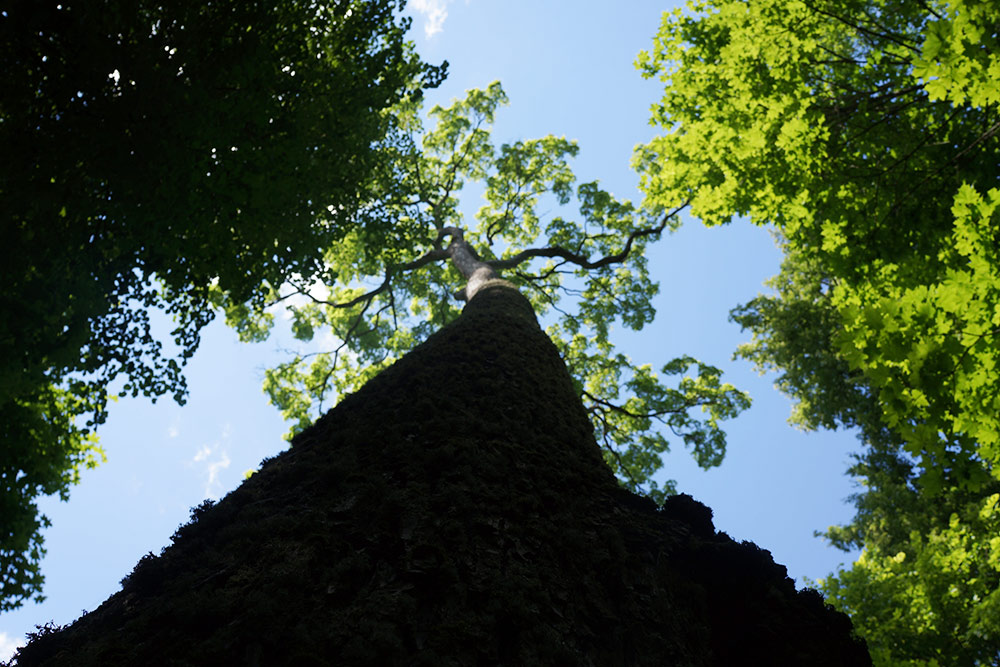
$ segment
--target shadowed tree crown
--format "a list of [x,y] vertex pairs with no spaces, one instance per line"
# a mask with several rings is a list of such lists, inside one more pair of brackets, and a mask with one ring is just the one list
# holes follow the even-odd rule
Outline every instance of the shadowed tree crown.
[[[374,211],[347,216],[368,198],[377,145],[393,122],[383,111],[404,96],[440,80],[444,70],[423,65],[403,37],[408,26],[394,0],[354,0],[319,4],[303,0],[216,2],[95,0],[50,2],[12,0],[0,11],[0,118],[2,229],[0,233],[0,519],[0,610],[9,609],[40,590],[41,529],[48,521],[37,512],[36,497],[58,493],[64,500],[82,470],[103,458],[93,431],[105,419],[108,394],[186,397],[182,366],[197,347],[200,330],[213,316],[209,285],[225,288],[235,302],[261,300],[260,281],[323,273],[320,252],[356,224],[384,231],[395,223]],[[151,309],[163,310],[174,322],[171,355],[149,325]]]

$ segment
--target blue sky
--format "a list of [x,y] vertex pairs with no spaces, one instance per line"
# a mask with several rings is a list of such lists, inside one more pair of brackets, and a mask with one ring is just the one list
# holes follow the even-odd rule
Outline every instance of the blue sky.
[[[108,463],[85,474],[66,504],[48,498],[41,505],[54,524],[46,533],[46,601],[0,615],[0,659],[5,659],[27,631],[44,622],[68,623],[118,590],[120,581],[146,552],[158,553],[195,505],[207,497],[218,498],[239,485],[244,472],[283,449],[286,426],[261,392],[262,371],[287,358],[290,338],[280,331],[264,344],[242,344],[218,321],[205,330],[202,345],[187,369],[191,396],[183,408],[168,400],[120,399],[100,433]],[[727,320],[729,310],[764,290],[763,281],[777,272],[781,256],[766,230],[739,222],[711,230],[688,218],[680,230],[652,246],[649,266],[662,287],[655,303],[658,319],[641,332],[619,332],[614,339],[634,360],[659,367],[672,358],[686,353],[724,369],[725,379],[752,394],[754,406],[727,426],[729,450],[722,467],[702,472],[682,446],[667,458],[664,476],[678,480],[678,488],[713,507],[717,528],[769,550],[801,585],[802,577],[819,578],[854,557],[826,546],[812,531],[849,520],[852,510],[844,501],[854,488],[844,473],[857,442],[851,433],[801,433],[786,423],[792,404],[772,387],[774,377],[761,377],[745,362],[731,361],[733,350],[748,337]],[[450,76],[429,101],[442,103],[500,79],[512,103],[498,114],[493,136],[497,143],[554,134],[578,140],[581,151],[573,166],[581,182],[596,179],[618,196],[638,200],[637,177],[628,166],[633,147],[657,134],[647,123],[649,105],[657,99],[662,83],[642,80],[632,64],[638,52],[650,45],[662,12],[674,4],[641,0],[617,3],[555,1],[415,0],[407,9],[415,17],[412,36],[426,61],[450,61]],[[462,202],[472,211],[478,202]]]

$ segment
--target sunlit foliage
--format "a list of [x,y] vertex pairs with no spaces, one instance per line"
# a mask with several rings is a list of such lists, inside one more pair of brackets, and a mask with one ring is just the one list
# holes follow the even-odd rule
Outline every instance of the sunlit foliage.
[[841,547],[864,547],[864,556],[853,568],[824,580],[830,601],[853,614],[879,665],[990,665],[1000,657],[996,602],[1000,571],[991,543],[997,532],[991,506],[1000,487],[1000,211],[1000,120],[997,110],[1000,99],[1000,6],[990,2],[894,0],[737,1],[693,2],[688,11],[666,15],[652,49],[640,55],[639,68],[665,82],[665,95],[653,110],[653,120],[666,130],[636,156],[648,200],[665,207],[690,199],[693,213],[711,226],[742,216],[773,227],[786,255],[781,273],[771,281],[774,292],[733,310],[733,318],[755,336],[738,354],[778,373],[778,386],[797,400],[792,420],[804,428],[858,427],[864,446],[852,471],[861,481],[856,519],[848,526],[831,528],[826,537]]

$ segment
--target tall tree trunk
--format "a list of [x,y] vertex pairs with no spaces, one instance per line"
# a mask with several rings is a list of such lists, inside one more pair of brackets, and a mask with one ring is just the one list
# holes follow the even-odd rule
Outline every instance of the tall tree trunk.
[[825,607],[818,594],[800,593],[767,552],[713,531],[710,510],[683,495],[672,499],[663,510],[619,487],[603,461],[586,415],[556,349],[538,326],[529,304],[516,290],[492,283],[479,289],[459,318],[338,405],[215,507],[203,507],[160,556],[144,558],[111,599],[67,628],[39,638],[21,650],[19,665],[655,665],[869,665],[866,648],[852,637],[848,618]]
[[447,253],[452,263],[459,271],[467,281],[465,286],[454,295],[461,300],[470,301],[478,291],[493,282],[501,280],[499,274],[490,266],[481,260],[477,253],[464,239],[464,231],[456,227],[445,227],[441,234],[450,236],[451,240],[447,249]]

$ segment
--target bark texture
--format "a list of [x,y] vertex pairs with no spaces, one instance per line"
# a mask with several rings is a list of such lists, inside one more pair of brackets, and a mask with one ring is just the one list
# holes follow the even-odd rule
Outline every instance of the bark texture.
[[67,628],[44,634],[21,650],[18,665],[672,665],[871,665],[863,643],[853,638],[848,618],[826,607],[817,593],[800,593],[766,551],[715,532],[709,508],[681,495],[661,509],[619,487],[604,463],[571,380],[554,346],[539,328],[528,302],[514,290],[491,280],[469,303],[461,317],[346,399],[217,505],[201,508],[162,554],[142,560],[111,599]]

